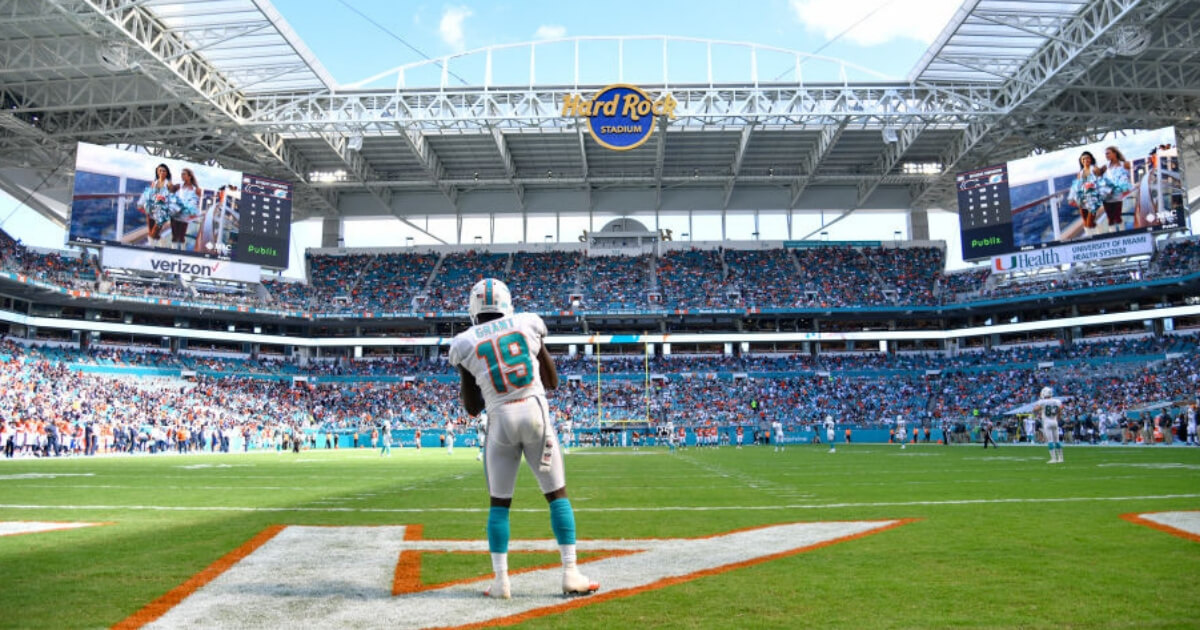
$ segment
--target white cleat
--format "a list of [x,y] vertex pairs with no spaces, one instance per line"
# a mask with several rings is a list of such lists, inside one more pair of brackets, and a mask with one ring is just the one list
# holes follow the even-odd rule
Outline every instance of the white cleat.
[[831,453],[835,453],[836,451],[836,449],[832,448],[827,452]]
[[506,576],[504,577],[496,577],[491,585],[482,593],[487,597],[502,599],[511,599],[511,587],[509,578]]
[[564,570],[562,585],[564,595],[588,595],[600,589],[599,583],[591,581],[576,568]]

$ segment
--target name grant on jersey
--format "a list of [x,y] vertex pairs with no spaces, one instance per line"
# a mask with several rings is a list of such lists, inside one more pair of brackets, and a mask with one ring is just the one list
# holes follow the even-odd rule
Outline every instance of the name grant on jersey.
[[502,331],[512,330],[514,328],[512,320],[506,318],[477,325],[473,329],[477,339],[482,339]]

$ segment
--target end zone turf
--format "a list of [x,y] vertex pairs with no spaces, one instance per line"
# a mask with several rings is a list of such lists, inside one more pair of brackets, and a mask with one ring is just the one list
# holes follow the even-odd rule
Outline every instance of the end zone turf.
[[[1121,515],[1200,510],[1200,448],[1068,448],[1066,465],[1046,467],[1042,450],[1017,447],[985,452],[977,448],[916,446],[917,458],[883,445],[840,446],[835,455],[822,448],[696,450],[644,457],[568,457],[568,481],[581,535],[604,547],[624,550],[649,544],[635,539],[710,538],[677,543],[732,569],[706,573],[685,548],[644,561],[649,552],[592,561],[604,588],[593,601],[526,621],[532,627],[607,628],[641,625],[659,627],[1087,627],[1126,626],[1189,627],[1200,614],[1195,598],[1177,597],[1169,586],[1200,572],[1200,545],[1123,520]],[[241,598],[276,604],[268,618],[290,626],[321,618],[346,625],[397,601],[455,595],[440,624],[472,622],[461,614],[499,620],[526,613],[476,596],[478,571],[459,557],[440,569],[440,581],[462,583],[399,597],[391,595],[402,550],[482,551],[486,497],[475,453],[403,453],[387,460],[367,451],[324,453],[12,461],[0,464],[0,520],[109,522],[107,526],[0,537],[0,564],[11,577],[0,591],[0,607],[14,626],[52,628],[110,626],[125,621],[272,526],[288,523],[258,549],[274,549],[269,572],[252,553],[192,591],[198,595],[228,579],[256,576],[235,590]],[[787,523],[901,521],[917,521],[879,535],[796,554],[782,553],[807,546],[775,526]],[[536,540],[549,537],[549,518],[531,476],[522,471],[513,512],[513,539]],[[514,603],[538,609],[562,602],[537,603],[539,570],[514,578]],[[634,592],[640,584],[702,573],[654,590]],[[749,527],[763,540],[711,538]],[[424,524],[422,541],[404,541],[404,524]],[[1162,589],[1128,588],[1133,583],[1165,585]],[[545,540],[520,544],[543,550]]]

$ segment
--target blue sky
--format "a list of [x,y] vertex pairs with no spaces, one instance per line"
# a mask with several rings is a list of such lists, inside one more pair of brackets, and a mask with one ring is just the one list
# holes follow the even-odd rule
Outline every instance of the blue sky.
[[[394,67],[421,60],[421,56],[384,31],[384,27],[431,58],[489,46],[576,36],[657,35],[749,42],[808,53],[816,51],[902,79],[945,25],[962,0],[756,0],[740,5],[752,8],[748,11],[731,11],[730,1],[656,2],[609,0],[603,3],[535,0],[425,2],[406,0],[275,0],[275,5],[339,83],[349,84]],[[788,68],[790,64],[771,64],[763,60],[760,73],[765,80]],[[539,55],[539,65],[552,66],[555,55]],[[528,63],[505,66],[526,73]],[[627,63],[632,64],[633,53],[626,52]]]

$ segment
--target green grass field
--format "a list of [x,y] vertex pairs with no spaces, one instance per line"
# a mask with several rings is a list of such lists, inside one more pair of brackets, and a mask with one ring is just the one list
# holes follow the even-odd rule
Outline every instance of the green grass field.
[[[1043,447],[1006,447],[996,451],[973,447],[854,445],[829,455],[822,446],[794,446],[779,454],[760,448],[706,450],[576,451],[567,457],[568,483],[581,538],[650,538],[695,537],[766,524],[806,521],[917,519],[869,536],[627,597],[612,599],[524,622],[532,628],[812,628],[1194,628],[1200,625],[1200,544],[1120,519],[1121,514],[1200,509],[1200,448],[1067,448],[1064,465],[1048,466]],[[487,506],[482,474],[473,449],[459,449],[452,458],[440,450],[404,450],[385,460],[368,450],[245,455],[0,461],[0,521],[82,521],[111,523],[107,526],[0,537],[0,626],[28,628],[106,627],[120,622],[272,525],[424,525],[425,539],[482,539]],[[512,517],[513,539],[550,537],[546,506],[528,470],[522,470]],[[447,582],[490,572],[486,556],[466,554],[428,561],[422,579]],[[554,562],[552,554],[531,554],[512,565]],[[456,605],[491,606],[484,598]]]

